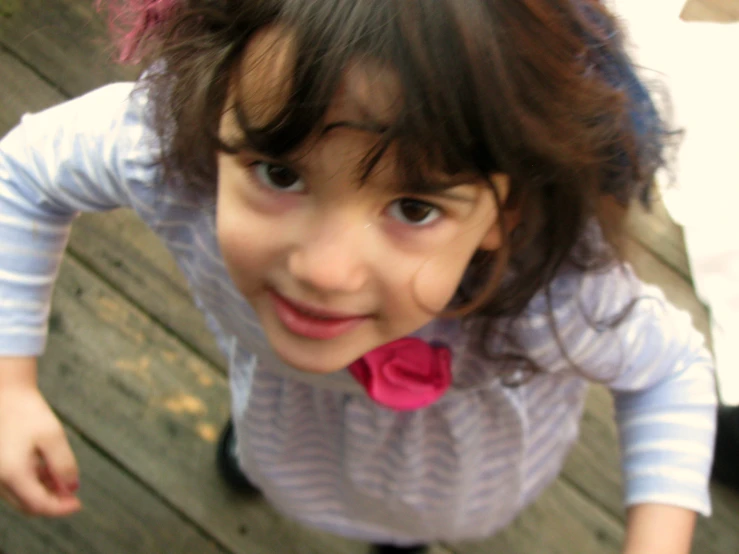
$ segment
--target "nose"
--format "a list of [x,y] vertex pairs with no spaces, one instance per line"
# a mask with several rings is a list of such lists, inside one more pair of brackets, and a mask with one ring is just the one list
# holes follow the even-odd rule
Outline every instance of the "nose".
[[288,269],[292,277],[318,292],[356,292],[362,289],[366,283],[369,273],[367,254],[370,250],[369,245],[370,238],[369,227],[358,215],[344,214],[334,215],[323,213],[315,217],[290,253],[288,261]]

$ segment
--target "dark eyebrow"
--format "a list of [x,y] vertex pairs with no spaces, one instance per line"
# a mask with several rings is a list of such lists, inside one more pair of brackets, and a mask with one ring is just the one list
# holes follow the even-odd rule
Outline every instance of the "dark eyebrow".
[[[471,184],[480,180],[480,175],[467,173],[456,175],[446,175],[438,177],[426,176],[419,180],[408,181],[393,187],[398,193],[405,193],[417,195],[429,195],[446,197],[452,200],[466,202],[475,202],[472,198],[454,193],[450,190],[460,185]],[[347,121],[341,120],[326,125],[321,133],[324,135],[337,128],[347,128],[382,135],[390,128],[386,125],[371,122]]]
[[413,181],[402,183],[396,188],[397,192],[422,196],[436,196],[459,202],[472,203],[477,199],[463,194],[455,193],[453,189],[460,186],[475,184],[480,181],[480,177],[473,175],[458,175],[460,176],[438,178],[429,176],[425,177],[420,181]]
[[[230,142],[229,147],[238,150],[248,149],[251,147],[247,139],[249,126],[241,102],[235,102],[232,108],[240,136],[227,138]],[[381,135],[388,131],[388,126],[379,123],[342,120],[327,124],[321,131],[321,135],[325,135],[338,128],[345,128],[367,132],[375,134]]]
[[363,131],[375,134],[384,134],[389,128],[388,126],[373,122],[343,121],[343,120],[327,124],[322,131],[322,136],[338,128],[346,128]]

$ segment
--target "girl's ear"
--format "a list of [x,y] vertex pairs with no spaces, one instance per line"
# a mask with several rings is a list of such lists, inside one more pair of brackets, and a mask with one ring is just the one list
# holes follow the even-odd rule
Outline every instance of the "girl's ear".
[[490,251],[497,250],[502,244],[504,235],[510,234],[519,222],[519,217],[518,210],[514,209],[505,209],[505,205],[510,191],[510,181],[509,176],[503,173],[495,173],[490,176],[490,180],[496,190],[500,206],[496,206],[496,212],[487,232],[483,237],[478,248],[485,251]]

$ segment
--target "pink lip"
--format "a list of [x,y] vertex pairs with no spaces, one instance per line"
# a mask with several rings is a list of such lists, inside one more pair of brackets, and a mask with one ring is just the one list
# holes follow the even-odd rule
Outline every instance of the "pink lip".
[[329,340],[347,333],[369,318],[364,315],[355,315],[331,311],[296,302],[283,297],[274,291],[269,291],[269,296],[272,301],[277,317],[284,326],[294,334],[317,340]]

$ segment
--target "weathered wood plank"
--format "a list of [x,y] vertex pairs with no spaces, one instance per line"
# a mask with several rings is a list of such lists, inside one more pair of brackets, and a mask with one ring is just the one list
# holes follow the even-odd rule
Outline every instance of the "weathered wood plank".
[[617,554],[621,552],[623,533],[623,526],[582,495],[564,480],[560,479],[553,484],[536,502],[524,512],[507,528],[489,540],[449,547],[457,554],[488,554],[492,553],[515,554]]
[[562,478],[614,518],[622,522],[624,521],[622,481],[620,466],[620,454],[612,397],[604,386],[592,386],[587,398],[580,431],[580,438],[570,454],[562,474]]
[[731,22],[739,20],[739,3],[735,0],[688,0],[681,14],[681,18],[687,21],[703,21],[726,22]]
[[630,237],[638,242],[653,253],[660,260],[677,272],[684,279],[689,283],[693,283],[689,260],[686,250],[682,227],[673,221],[663,203],[657,199],[648,212],[642,206],[636,203],[629,207],[626,217],[625,230]]
[[81,431],[130,472],[231,550],[257,554],[318,552],[331,554],[363,552],[364,546],[305,529],[280,517],[261,500],[252,502],[239,498],[221,484],[214,467],[215,440],[230,411],[227,386],[223,375],[190,352],[142,313],[73,260],[66,260],[57,285],[48,352],[42,361],[41,386],[48,398],[65,419]]
[[227,554],[216,543],[205,537],[187,520],[164,503],[154,494],[124,473],[113,463],[104,457],[74,431],[67,427],[67,433],[78,457],[84,479],[80,494],[84,510],[70,517],[61,519],[44,519],[24,517],[4,503],[0,503],[0,551],[12,554],[69,554],[92,553],[119,554],[159,554],[166,552],[189,554]]
[[109,82],[134,79],[138,69],[112,64],[112,53],[107,36],[106,26],[94,9],[92,0],[22,0],[8,17],[0,17],[0,42],[27,64],[32,67],[46,80],[68,95],[75,96]]
[[[644,210],[638,205],[631,207],[629,211],[626,227],[631,236],[657,255],[661,260],[674,269],[688,281],[692,282],[689,260],[685,249],[682,228],[671,219],[664,205],[658,200],[655,204],[651,213],[645,214]],[[685,4],[680,17],[687,21],[703,21],[726,22],[739,21],[739,2],[735,0],[688,0]]]
[[203,315],[194,305],[186,282],[169,252],[160,240],[130,211],[121,210],[112,213],[83,215],[74,226],[69,243],[69,251],[125,295],[210,362],[225,371],[226,362],[206,324]]
[[0,136],[4,135],[17,124],[22,114],[31,111],[38,111],[59,102],[62,97],[8,51],[0,47],[0,89]]
[[691,285],[684,280],[682,276],[667,266],[648,248],[633,240],[627,240],[624,249],[627,261],[631,264],[638,276],[645,282],[658,285],[662,290],[669,301],[677,307],[690,313],[695,327],[703,334],[710,347],[710,318],[708,310],[702,302],[696,297],[695,292]]
[[711,490],[713,509],[713,515],[709,518],[700,518],[697,524],[692,553],[697,554],[709,553],[714,554],[736,554],[739,550],[739,494],[735,491],[728,490],[718,485],[712,485]]

